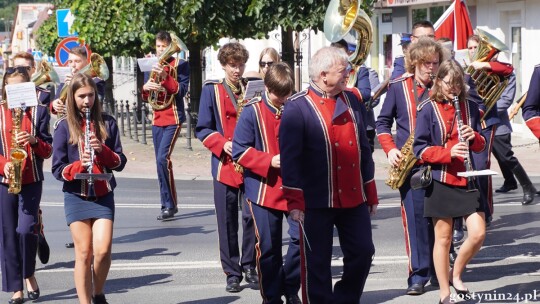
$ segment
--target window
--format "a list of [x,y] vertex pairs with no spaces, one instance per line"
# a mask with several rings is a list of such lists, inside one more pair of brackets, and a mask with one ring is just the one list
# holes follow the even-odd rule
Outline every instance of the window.
[[411,10],[412,16],[412,24],[413,24],[418,21],[428,20],[434,23],[441,17],[445,10],[450,6],[446,5],[445,5],[443,6],[418,7],[416,7]]

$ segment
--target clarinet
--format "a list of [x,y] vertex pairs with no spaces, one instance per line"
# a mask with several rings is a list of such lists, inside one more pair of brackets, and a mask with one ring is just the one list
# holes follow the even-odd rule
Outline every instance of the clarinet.
[[[453,103],[455,110],[455,114],[457,117],[458,133],[459,141],[466,144],[467,150],[467,154],[464,158],[464,164],[466,172],[470,172],[474,171],[472,164],[470,160],[470,155],[469,146],[466,138],[463,137],[461,133],[461,129],[463,125],[463,121],[459,101],[459,97],[455,95],[453,99]],[[475,185],[474,177],[470,176],[467,179],[467,191],[470,192],[474,191],[478,191]]]
[[85,127],[85,151],[90,153],[90,162],[86,164],[87,170],[90,175],[88,178],[88,200],[92,200],[96,198],[94,188],[94,177],[92,176],[93,170],[94,150],[91,146],[90,142],[91,132],[90,125],[91,127],[91,112],[89,108],[86,108],[85,111],[86,126]]

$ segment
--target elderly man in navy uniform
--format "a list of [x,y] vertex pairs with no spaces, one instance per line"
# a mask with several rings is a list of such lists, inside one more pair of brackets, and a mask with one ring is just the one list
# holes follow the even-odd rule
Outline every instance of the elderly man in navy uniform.
[[540,65],[536,65],[534,69],[533,75],[532,75],[526,100],[522,108],[523,118],[530,129],[536,137],[540,140]]
[[[213,178],[214,198],[217,219],[221,264],[226,276],[226,292],[237,292],[241,291],[240,283],[244,272],[247,283],[259,283],[255,267],[255,235],[252,217],[243,198],[243,177],[235,168],[232,158],[232,140],[237,120],[237,116],[241,108],[246,82],[242,77],[249,54],[243,45],[235,41],[222,46],[218,53],[218,59],[225,73],[225,78],[221,80],[210,80],[204,83],[201,95],[198,120],[195,132],[197,137],[212,153],[211,166]],[[242,206],[242,222],[243,230],[242,255],[240,259],[238,236],[238,213],[239,205]]]
[[[364,124],[365,108],[356,94],[346,90],[346,78],[349,72],[347,54],[342,50],[332,47],[325,47],[316,52],[311,61],[309,72],[311,81],[308,89],[295,95],[286,103],[280,127],[280,143],[283,190],[291,217],[301,224],[302,297],[304,303],[358,303],[362,294],[375,250],[372,238],[370,214],[374,214],[378,203],[377,192],[374,177],[374,166]],[[336,225],[344,258],[343,274],[333,288],[331,267],[334,227]]]
[[[412,143],[409,136],[414,133],[414,128],[416,121],[416,106],[423,100],[428,98],[433,76],[437,72],[439,63],[443,61],[444,52],[440,44],[429,38],[420,38],[418,42],[411,45],[406,55],[408,75],[391,81],[389,87],[386,98],[376,123],[378,140],[386,154],[391,165],[397,167],[404,156],[401,151],[402,147],[408,142]],[[409,260],[408,270],[409,268],[408,287],[405,294],[412,295],[419,295],[424,293],[424,286],[432,277],[432,285],[438,285],[432,265],[433,229],[430,220],[424,217],[424,189],[413,190],[410,186],[410,175],[416,168],[412,168],[400,189],[402,217],[405,235],[406,249]],[[396,125],[396,140],[392,136],[391,130],[395,119]]]

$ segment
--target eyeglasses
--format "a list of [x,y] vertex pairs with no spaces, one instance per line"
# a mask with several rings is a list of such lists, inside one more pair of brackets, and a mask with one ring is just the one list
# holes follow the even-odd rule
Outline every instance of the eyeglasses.
[[411,37],[414,37],[420,39],[418,38],[427,37],[433,39],[435,38],[435,35],[418,35],[420,36],[411,35]]
[[421,63],[426,66],[435,66],[439,65],[439,62],[438,61],[428,62],[430,61],[425,61]]
[[265,61],[260,61],[259,64],[260,67],[263,68],[266,66],[270,67],[274,62],[273,61],[263,62]]
[[19,66],[15,67],[9,67],[5,70],[5,74],[8,75],[12,74],[16,72],[23,73],[27,74],[30,69],[30,67],[22,66]]
[[440,78],[439,79],[444,83],[445,83],[448,88],[455,88],[460,89],[461,87],[462,86],[458,83],[452,83],[449,81],[445,81],[444,79]]

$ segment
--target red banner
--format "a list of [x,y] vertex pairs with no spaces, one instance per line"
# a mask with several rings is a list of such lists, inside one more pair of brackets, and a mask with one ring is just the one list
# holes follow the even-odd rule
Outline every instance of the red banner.
[[444,37],[450,38],[454,43],[454,50],[467,49],[467,38],[473,34],[473,30],[465,0],[455,0],[434,25],[435,29],[435,35],[437,39]]

